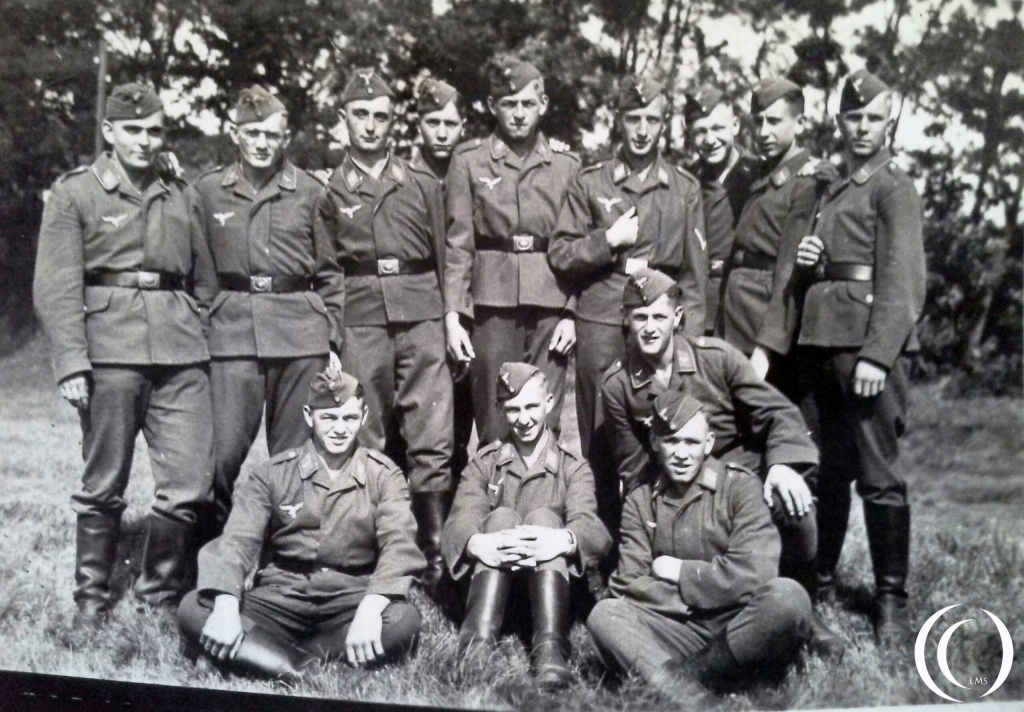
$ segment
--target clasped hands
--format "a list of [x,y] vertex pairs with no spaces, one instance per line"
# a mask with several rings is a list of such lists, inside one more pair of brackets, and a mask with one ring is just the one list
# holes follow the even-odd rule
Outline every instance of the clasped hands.
[[523,567],[532,568],[539,564],[571,553],[573,546],[572,538],[568,530],[534,525],[520,525],[513,528],[491,533],[476,533],[468,540],[466,551],[471,557],[492,568],[507,568],[514,570]]

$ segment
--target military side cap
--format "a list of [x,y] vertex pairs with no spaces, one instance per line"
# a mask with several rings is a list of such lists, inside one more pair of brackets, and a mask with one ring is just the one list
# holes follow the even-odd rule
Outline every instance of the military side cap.
[[521,390],[530,379],[542,373],[536,366],[520,362],[504,362],[499,369],[497,388],[497,401],[503,402],[517,396]]
[[121,120],[141,119],[163,110],[163,104],[153,88],[145,84],[139,83],[130,83],[117,86],[112,91],[106,103],[105,119],[110,121]]
[[426,78],[419,85],[416,92],[417,112],[422,115],[443,109],[446,105],[457,98],[458,92],[454,87],[440,80],[432,78]]
[[845,82],[841,96],[839,109],[839,113],[862,108],[868,104],[880,94],[892,90],[889,86],[876,76],[863,69],[855,72],[848,76]]
[[311,409],[330,408],[338,407],[348,401],[353,396],[362,397],[363,393],[362,386],[355,377],[336,368],[329,366],[324,371],[317,373],[310,384],[307,400],[307,404]]
[[637,75],[624,78],[620,84],[615,107],[620,111],[630,111],[644,107],[663,93],[664,85],[644,75]]
[[286,111],[284,104],[275,96],[262,86],[255,85],[240,92],[235,108],[235,124],[240,125],[247,123],[261,121],[276,113]]
[[756,114],[764,111],[781,98],[793,96],[802,96],[802,90],[800,86],[785,78],[773,78],[762,82],[753,92],[751,102],[751,113]]
[[689,422],[697,413],[702,411],[702,404],[696,397],[675,389],[669,389],[656,397],[653,403],[653,417],[651,423],[651,428],[653,433],[660,436],[676,432]]
[[372,100],[384,96],[394,99],[394,93],[388,84],[371,68],[361,68],[354,71],[344,89],[341,99],[342,104],[346,104],[352,101],[361,100]]
[[684,117],[688,124],[695,120],[707,117],[724,98],[724,93],[716,87],[705,86],[686,93],[685,96]]
[[492,64],[489,79],[491,96],[496,99],[521,92],[529,83],[541,78],[541,74],[537,68],[528,62],[509,58],[497,60]]
[[626,310],[644,306],[649,306],[676,285],[675,281],[670,277],[662,272],[649,268],[641,268],[628,277],[623,293],[623,306]]

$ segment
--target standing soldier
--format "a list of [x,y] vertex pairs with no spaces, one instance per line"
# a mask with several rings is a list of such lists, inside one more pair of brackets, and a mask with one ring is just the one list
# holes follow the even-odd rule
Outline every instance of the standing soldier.
[[751,185],[761,173],[760,160],[744,151],[736,142],[739,131],[739,121],[731,104],[726,100],[722,91],[714,87],[704,87],[687,94],[684,113],[689,139],[697,153],[697,160],[689,167],[700,181],[702,192],[707,244],[708,276],[706,291],[704,333],[710,335],[715,332],[719,317],[722,282],[727,262],[732,249],[736,224],[749,195]]
[[389,150],[387,142],[394,119],[394,93],[373,69],[355,70],[341,97],[342,113],[351,142],[348,151],[332,177],[319,214],[331,234],[344,276],[344,302],[342,364],[365,386],[369,415],[364,441],[406,466],[415,512],[418,516],[419,541],[429,560],[424,583],[431,587],[443,571],[438,541],[450,499],[452,442],[452,379],[446,360],[441,283],[445,221],[441,186],[432,173],[412,169]]
[[591,437],[595,427],[597,395],[601,376],[625,352],[621,310],[623,289],[628,275],[643,267],[652,266],[678,280],[689,334],[703,335],[705,288],[707,265],[700,185],[690,173],[667,163],[660,153],[660,140],[665,124],[668,102],[661,85],[646,77],[627,77],[623,82],[617,98],[617,122],[623,141],[614,159],[582,169],[571,185],[548,256],[555,273],[573,284],[579,295],[576,311],[577,356],[576,399],[582,452],[594,464],[602,458],[591,456]]
[[[542,369],[556,401],[548,422],[557,433],[564,391],[567,356],[576,339],[567,288],[555,276],[547,262],[548,246],[570,183],[579,168],[579,159],[573,154],[552,147],[538,126],[549,105],[542,77],[535,67],[519,60],[498,60],[491,69],[489,107],[497,122],[492,136],[467,142],[455,150],[449,171],[446,199],[449,221],[445,276],[446,327],[449,349],[461,363],[470,363],[474,413],[480,443],[487,443],[502,437],[508,428],[497,406],[496,378],[502,362],[526,361]],[[472,320],[472,336],[466,330]]]
[[286,107],[263,87],[257,86],[240,91],[230,135],[239,150],[239,162],[204,173],[195,184],[203,209],[205,230],[221,290],[212,307],[209,339],[216,461],[214,522],[208,538],[217,537],[230,511],[234,484],[259,430],[262,413],[266,404],[266,434],[270,456],[301,445],[310,435],[302,413],[307,386],[327,362],[330,349],[339,350],[342,285],[329,240],[317,223],[316,209],[324,186],[306,172],[296,168],[283,154],[290,140]]
[[101,133],[114,150],[98,157],[91,167],[80,167],[58,180],[44,209],[33,289],[35,304],[50,343],[55,374],[63,397],[80,411],[85,469],[80,488],[72,497],[77,515],[75,625],[96,625],[106,619],[112,604],[109,587],[136,438],[141,429],[150,449],[156,495],[145,523],[146,537],[135,595],[152,606],[172,605],[183,592],[182,565],[192,549],[190,543],[199,504],[208,497],[212,480],[212,424],[207,364],[209,357],[201,318],[215,289],[212,265],[197,219],[195,197],[182,182],[158,178],[153,165],[164,142],[164,107],[153,89],[140,83],[116,86],[108,100]]
[[[895,165],[885,142],[893,125],[891,88],[872,74],[861,70],[849,76],[842,91],[837,121],[845,147],[845,171],[826,188],[818,213],[816,234],[802,238],[798,246],[793,281],[811,282],[803,295],[798,340],[800,356],[808,361],[810,386],[819,417],[822,457],[817,490],[820,533],[817,566],[821,596],[830,596],[851,507],[850,482],[854,481],[863,502],[865,523],[876,583],[872,618],[879,643],[895,646],[909,637],[905,584],[909,566],[910,518],[906,480],[893,468],[898,455],[898,439],[905,427],[908,383],[898,356],[919,349],[915,325],[923,307],[926,279],[919,197],[909,177]],[[779,297],[794,285],[776,285],[761,343],[779,354],[788,354],[793,331],[775,327],[785,322]]]

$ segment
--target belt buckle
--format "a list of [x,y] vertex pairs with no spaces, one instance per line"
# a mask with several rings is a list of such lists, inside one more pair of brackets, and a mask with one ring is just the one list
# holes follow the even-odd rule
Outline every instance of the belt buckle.
[[156,272],[142,271],[138,271],[138,285],[140,289],[158,289],[160,285],[160,273]]
[[251,291],[258,293],[267,293],[272,291],[272,277],[268,276],[251,276],[250,281]]
[[377,260],[377,268],[378,276],[389,276],[398,275],[400,270],[399,260],[396,258],[382,258]]
[[534,247],[534,235],[515,235],[513,238],[513,247],[515,252],[525,252],[532,251]]
[[649,260],[634,258],[626,258],[624,266],[624,271],[627,276],[631,275],[643,268],[647,268],[649,264]]

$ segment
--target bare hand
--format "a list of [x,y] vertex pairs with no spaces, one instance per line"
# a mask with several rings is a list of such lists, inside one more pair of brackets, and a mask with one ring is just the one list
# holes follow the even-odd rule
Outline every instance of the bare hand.
[[804,479],[794,470],[785,464],[775,464],[769,468],[763,488],[763,496],[768,507],[772,508],[772,491],[777,491],[789,516],[801,518],[809,512],[812,505],[812,495]]
[[803,267],[813,267],[818,263],[824,250],[824,244],[817,236],[811,235],[803,238],[799,244],[796,260],[796,264]]
[[487,533],[477,533],[470,537],[466,547],[466,553],[486,566],[493,568],[499,568],[519,563],[526,558],[524,554],[517,551],[521,546],[519,537],[514,534],[514,530],[504,530],[499,532]]
[[652,563],[652,574],[657,578],[666,581],[674,583],[678,582],[681,572],[682,560],[671,556],[663,555],[654,559]]
[[339,355],[331,351],[329,354],[329,368],[334,369],[340,371],[342,370],[342,363]]
[[244,632],[239,611],[239,602],[237,598],[228,594],[219,594],[214,600],[214,607],[201,632],[200,643],[204,650],[212,657],[218,660],[234,659],[244,638]]
[[68,377],[61,381],[58,386],[62,397],[77,409],[82,410],[88,409],[89,403],[89,387],[87,375],[83,373],[79,373]]
[[458,312],[449,312],[446,316],[445,320],[447,347],[450,356],[458,363],[468,363],[475,358],[475,354],[468,331],[462,326]]
[[770,366],[768,353],[764,348],[757,346],[752,352],[749,360],[757,376],[763,381],[766,377]]
[[638,236],[638,220],[635,205],[618,217],[611,227],[606,230],[606,239],[610,247],[614,249],[631,246],[636,243]]
[[863,360],[857,360],[854,372],[854,393],[861,397],[874,397],[881,393],[884,389],[887,376],[887,370],[869,361]]
[[555,329],[548,349],[562,355],[567,355],[572,349],[576,342],[576,333],[574,319],[564,318],[558,322]]
[[523,554],[525,558],[538,562],[543,562],[569,554],[572,547],[572,538],[567,529],[557,529],[534,525],[519,525],[514,530],[519,536],[520,545],[511,551]]
[[377,594],[367,594],[360,603],[350,626],[345,640],[347,661],[354,666],[369,663],[384,655],[384,651],[381,640],[382,628],[382,612],[390,602],[387,597]]

